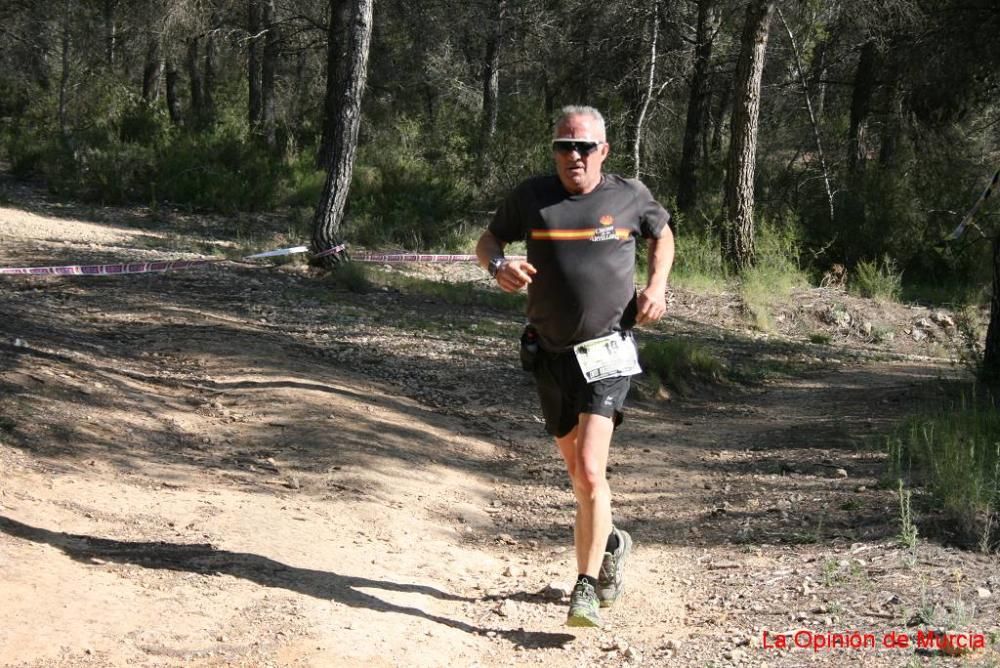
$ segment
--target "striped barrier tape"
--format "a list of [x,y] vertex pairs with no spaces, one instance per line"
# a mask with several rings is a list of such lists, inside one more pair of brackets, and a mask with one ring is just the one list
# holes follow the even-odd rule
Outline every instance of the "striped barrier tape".
[[[222,257],[209,259],[181,260],[83,265],[69,265],[38,267],[0,267],[0,275],[118,275],[162,272],[200,267],[225,261]],[[267,251],[243,257],[243,261],[305,253],[309,252],[308,246],[298,246]],[[315,255],[321,257],[341,252],[347,247],[343,243]]]
[[965,232],[980,207],[990,196],[993,190],[1000,182],[1000,169],[998,169],[993,176],[990,182],[975,203],[965,215],[953,232],[944,239],[948,242],[958,240]]
[[[84,265],[69,265],[38,267],[0,267],[0,275],[116,275],[161,272],[199,267],[225,261],[222,257],[210,259],[182,260]],[[351,256],[352,261],[371,263],[445,263],[478,262],[478,256],[470,254],[440,254],[359,252]],[[297,246],[266,251],[243,257],[243,261],[305,253],[309,252],[308,246]],[[314,258],[326,257],[346,250],[346,244],[340,244],[313,255]],[[508,256],[508,259],[524,260],[526,256]]]
[[182,260],[91,265],[75,265],[36,267],[0,268],[0,275],[115,275],[160,272],[204,266],[220,261],[215,259],[206,259],[202,260]]
[[[403,253],[389,254],[365,252],[360,252],[351,255],[351,261],[375,263],[445,263],[478,262],[478,256],[466,254],[429,254]],[[525,260],[526,256],[505,256],[509,260]]]

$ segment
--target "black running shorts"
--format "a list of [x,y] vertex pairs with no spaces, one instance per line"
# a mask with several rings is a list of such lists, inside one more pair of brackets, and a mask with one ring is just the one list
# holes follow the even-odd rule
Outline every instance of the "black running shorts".
[[623,405],[630,386],[629,376],[611,378],[587,383],[572,351],[561,353],[539,352],[534,374],[544,417],[547,432],[558,438],[565,436],[577,425],[579,413],[589,413],[612,418],[616,427],[620,424],[623,418]]

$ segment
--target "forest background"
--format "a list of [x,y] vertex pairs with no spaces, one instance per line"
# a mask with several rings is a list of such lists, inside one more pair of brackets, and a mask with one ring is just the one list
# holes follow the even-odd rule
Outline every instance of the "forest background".
[[[680,245],[676,281],[718,281],[744,266],[723,261],[735,184],[726,184],[733,151],[734,114],[744,113],[739,64],[756,48],[761,68],[750,146],[752,264],[765,273],[764,283],[819,281],[836,266],[894,295],[959,305],[985,301],[992,267],[987,242],[999,214],[984,207],[978,227],[958,244],[941,244],[982,191],[1000,160],[1000,41],[1000,12],[994,2],[927,0],[752,2],[726,0],[585,2],[574,0],[379,1],[367,26],[361,25],[368,0],[94,0],[45,3],[6,0],[0,39],[0,150],[17,176],[43,178],[53,192],[102,204],[135,203],[200,211],[276,211],[288,219],[289,237],[309,237],[337,141],[336,120],[360,103],[359,127],[341,236],[358,245],[420,249],[468,249],[504,193],[525,176],[552,169],[547,141],[553,116],[563,104],[590,103],[606,113],[612,150],[609,170],[642,178],[674,214]],[[358,27],[371,31],[363,100],[344,97]],[[254,237],[252,216],[231,217],[246,237]]]

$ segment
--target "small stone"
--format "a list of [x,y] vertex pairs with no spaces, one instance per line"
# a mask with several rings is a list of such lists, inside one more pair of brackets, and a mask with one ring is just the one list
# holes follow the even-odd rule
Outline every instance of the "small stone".
[[624,650],[628,648],[628,644],[619,638],[615,637],[601,644],[600,650],[604,652],[611,652],[619,650]]
[[681,645],[681,641],[674,639],[670,639],[665,642],[663,646],[664,649],[675,652],[679,650]]
[[834,472],[835,477],[840,478],[847,478],[848,474],[847,470],[843,468],[837,468]]
[[988,589],[980,587],[976,589],[977,596],[984,599],[992,597],[992,592]]
[[565,586],[557,582],[550,583],[539,593],[548,600],[559,601],[568,596],[570,592],[567,590]]
[[942,311],[938,311],[931,314],[931,320],[933,321],[941,327],[953,329],[957,326],[953,318],[948,314]]
[[639,651],[632,647],[627,647],[623,653],[624,658],[628,661],[635,662],[641,661],[641,655]]
[[301,489],[301,483],[298,478],[294,476],[290,476],[286,481],[285,485],[291,489],[296,490]]
[[926,340],[928,337],[927,333],[923,330],[914,327],[911,331],[911,338],[916,342],[920,342]]
[[509,599],[505,599],[496,607],[495,612],[502,617],[510,617],[514,615],[517,609],[515,603]]

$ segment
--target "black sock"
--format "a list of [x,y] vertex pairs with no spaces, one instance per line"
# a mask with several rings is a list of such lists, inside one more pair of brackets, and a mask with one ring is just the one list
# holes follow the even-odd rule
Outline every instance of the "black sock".
[[606,552],[613,554],[619,546],[619,539],[617,534],[613,528],[607,540],[606,548]]
[[578,576],[577,585],[581,582],[585,582],[589,584],[596,589],[598,582],[596,578],[583,574],[579,574]]

